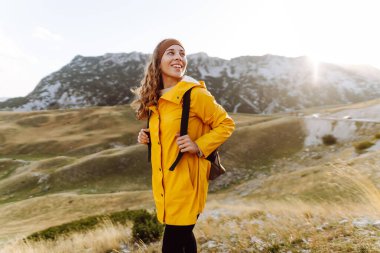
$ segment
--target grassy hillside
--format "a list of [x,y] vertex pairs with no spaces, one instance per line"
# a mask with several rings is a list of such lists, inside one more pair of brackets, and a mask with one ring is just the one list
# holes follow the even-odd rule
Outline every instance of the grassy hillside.
[[[51,226],[92,215],[132,208],[155,208],[151,192],[151,169],[147,159],[147,147],[137,143],[137,132],[147,124],[142,121],[137,121],[130,106],[122,106],[29,112],[0,112],[0,225],[0,243],[16,236],[29,234]],[[341,141],[333,145],[321,145],[305,148],[304,144],[307,133],[304,120],[293,113],[267,115],[231,114],[237,126],[231,138],[220,147],[222,162],[227,169],[227,173],[214,182],[210,182],[210,191],[208,203],[220,203],[206,207],[205,214],[214,217],[215,208],[220,207],[220,211],[226,210],[224,219],[228,222],[228,217],[240,217],[240,211],[249,210],[256,203],[261,203],[260,212],[274,212],[275,207],[288,208],[290,212],[296,212],[297,206],[292,203],[316,208],[330,206],[341,208],[345,205],[356,208],[352,215],[362,212],[361,205],[371,209],[368,214],[377,215],[380,210],[380,173],[380,152],[375,149],[357,154],[353,145],[356,140],[374,139],[373,134],[380,131],[379,124],[364,125],[369,129],[361,129],[355,132],[358,136],[351,140]],[[232,248],[234,235],[227,233],[229,238],[221,238],[209,231],[204,234],[199,230],[197,236],[209,240],[216,237]],[[340,109],[370,106],[374,101],[357,105],[340,106]],[[321,108],[305,109],[303,113],[321,113]],[[237,206],[239,211],[229,213],[225,206]],[[202,230],[207,230],[208,219],[200,222]],[[295,220],[289,225],[290,230],[296,230],[298,225]],[[325,112],[334,112],[339,110],[330,106]],[[323,219],[323,214],[318,213],[319,221]],[[249,221],[251,215],[244,213]],[[207,251],[207,245],[200,245]],[[242,239],[246,244],[251,240]],[[242,226],[248,226],[240,221]],[[259,232],[249,227],[255,233]],[[284,235],[290,231],[283,231]]]
[[[305,136],[303,129],[302,120],[295,117],[280,117],[282,118],[273,117],[273,118],[258,122],[253,122],[250,124],[238,124],[238,125],[232,137],[222,146],[221,150],[225,152],[224,156],[228,162],[233,163],[230,165],[238,165],[242,167],[254,169],[261,165],[271,162],[273,159],[285,156],[290,155],[302,149]],[[233,117],[238,115],[232,115]]]
[[[137,135],[140,128],[145,127],[145,122],[139,122],[134,118],[134,114],[129,106],[87,108],[71,110],[56,110],[36,112],[0,112],[0,120],[3,124],[0,129],[3,143],[0,153],[0,167],[3,171],[0,175],[0,203],[24,199],[35,196],[68,191],[76,191],[80,193],[100,193],[133,190],[145,190],[150,189],[151,181],[150,165],[147,161],[147,149],[146,145],[137,144]],[[231,114],[236,123],[236,130],[233,135],[221,148],[222,161],[232,173],[242,173],[242,169],[251,174],[262,169],[275,158],[290,154],[299,150],[303,144],[302,123],[299,119],[260,115],[238,114]],[[238,176],[229,178],[227,185],[239,182]],[[256,151],[252,157],[252,150]]]
[[0,149],[0,156],[5,157],[23,155],[32,158],[34,156],[55,156],[60,155],[81,156],[104,150],[110,148],[129,145],[136,143],[136,133],[144,124],[134,119],[134,115],[131,109],[127,106],[121,106],[117,107],[98,107],[79,109],[26,112],[0,112],[0,139],[3,144]]
[[[0,183],[1,202],[7,202],[12,201],[59,192],[72,191],[74,190],[79,193],[93,193],[114,192],[132,190],[146,190],[150,189],[151,183],[151,170],[148,166],[147,162],[143,163],[146,160],[145,147],[133,145],[125,148],[118,148],[110,149],[78,158],[68,157],[62,156],[34,161],[30,161],[17,168],[14,166],[9,169],[7,175],[4,175]],[[2,159],[0,163],[9,163],[9,159]]]

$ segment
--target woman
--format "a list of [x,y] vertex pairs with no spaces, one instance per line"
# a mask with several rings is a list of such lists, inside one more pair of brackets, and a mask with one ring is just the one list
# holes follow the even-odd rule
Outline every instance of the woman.
[[[148,64],[140,87],[133,91],[139,97],[131,104],[136,110],[137,119],[146,119],[150,113],[149,124],[149,129],[141,129],[138,135],[138,143],[145,144],[151,142],[152,188],[159,222],[165,225],[162,248],[162,252],[197,252],[196,240],[192,231],[199,215],[203,211],[207,197],[208,185],[208,179],[211,163],[205,158],[230,137],[235,128],[235,123],[227,113],[215,100],[211,93],[207,91],[205,83],[185,75],[187,64],[186,54],[182,43],[174,39],[165,39],[157,45]],[[187,135],[179,136],[182,111],[182,98],[185,92],[192,87],[190,99],[190,109]],[[173,171],[169,170],[179,152],[184,152],[183,156]]]

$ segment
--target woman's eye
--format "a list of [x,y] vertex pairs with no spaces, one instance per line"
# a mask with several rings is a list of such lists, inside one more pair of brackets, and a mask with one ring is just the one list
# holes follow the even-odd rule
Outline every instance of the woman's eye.
[[[172,51],[166,53],[169,55],[173,55],[176,54]],[[187,55],[184,53],[180,53],[181,57],[185,57]]]

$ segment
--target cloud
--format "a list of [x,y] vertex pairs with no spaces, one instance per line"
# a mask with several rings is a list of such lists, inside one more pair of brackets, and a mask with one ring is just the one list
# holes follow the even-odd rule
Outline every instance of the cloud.
[[27,53],[9,36],[0,28],[0,97],[7,97],[25,95],[33,88],[39,79],[39,77],[35,67],[40,64],[40,59]]
[[59,33],[54,33],[43,27],[35,27],[32,34],[34,38],[35,37],[43,40],[52,41],[59,41],[63,40],[63,39],[62,35],[58,34]]
[[32,63],[37,63],[38,59],[24,52],[21,47],[18,46],[17,43],[12,40],[12,38],[7,35],[0,29],[0,59],[5,61],[7,58],[25,60]]

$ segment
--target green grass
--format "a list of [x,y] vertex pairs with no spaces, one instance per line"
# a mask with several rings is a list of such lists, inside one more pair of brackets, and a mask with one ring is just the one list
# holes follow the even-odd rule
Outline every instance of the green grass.
[[[26,237],[26,239],[35,241],[44,240],[55,240],[61,236],[66,236],[74,232],[84,232],[93,229],[102,222],[107,219],[116,224],[117,223],[124,225],[129,221],[136,221],[134,225],[134,237],[136,240],[141,239],[145,242],[152,242],[158,240],[162,234],[163,228],[157,221],[155,213],[151,214],[142,209],[136,210],[130,210],[126,210],[102,215],[97,215],[73,221],[56,226],[54,226],[32,234]],[[149,219],[149,224],[146,224],[147,219]]]
[[109,148],[113,141],[125,145],[136,144],[137,135],[140,127],[143,127],[144,123],[135,119],[133,110],[129,106],[125,106],[105,107],[94,107],[71,110],[53,110],[28,112],[0,113],[0,121],[2,125],[0,132],[0,142],[2,142],[3,147],[0,152],[0,157],[6,157],[18,155],[25,156],[43,156],[50,157],[56,155],[68,155],[72,156],[85,155]]
[[[11,202],[37,196],[42,196],[48,194],[69,191],[76,191],[80,193],[101,193],[136,190],[146,190],[151,188],[151,171],[150,164],[147,163],[146,146],[132,146],[134,147],[121,148],[106,150],[94,155],[90,155],[79,159],[75,159],[71,157],[58,157],[40,161],[36,161],[32,166],[34,171],[44,174],[47,178],[38,184],[40,177],[32,176],[30,172],[18,177],[8,178],[0,184],[0,192],[2,193],[0,203]],[[28,167],[23,170],[28,172]]]
[[11,174],[15,171],[18,166],[14,166],[12,167],[11,167],[6,170],[2,170],[0,176],[0,180],[1,180],[8,177]]
[[24,165],[24,163],[20,161],[9,159],[0,159],[0,181],[3,179],[7,178],[10,175],[20,166]]
[[31,196],[36,196],[43,195],[37,183],[39,178],[27,176],[22,176],[24,177],[19,177],[10,184],[11,185],[7,184],[4,185],[4,179],[1,185],[0,186],[1,197],[0,204],[2,204],[21,200],[29,198]]
[[366,178],[357,173],[348,166],[344,167],[338,169],[331,165],[321,165],[297,170],[290,172],[280,172],[267,178],[259,188],[252,191],[247,197],[249,199],[276,200],[289,200],[296,199],[312,203],[344,203],[348,202],[359,203],[364,203],[368,202],[367,196],[369,197],[373,188],[371,182]]
[[261,167],[264,167],[270,165],[274,159],[292,155],[302,149],[305,136],[302,127],[302,121],[294,117],[286,117],[272,120],[248,126],[237,128],[230,138],[221,147],[222,160],[223,159],[229,160],[229,166],[241,167],[256,170]]

